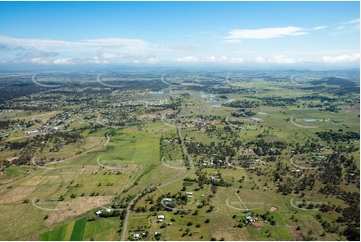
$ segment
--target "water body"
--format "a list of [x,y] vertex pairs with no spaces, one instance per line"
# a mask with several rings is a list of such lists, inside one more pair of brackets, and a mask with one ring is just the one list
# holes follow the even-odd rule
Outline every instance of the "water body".
[[234,101],[234,99],[230,99],[226,101],[222,104],[230,103]]
[[252,119],[250,120],[259,121],[263,121],[261,120],[263,119],[254,117],[249,119]]
[[150,93],[153,94],[157,94],[155,95],[164,94],[164,91],[162,89],[161,91],[153,92]]
[[213,105],[209,108],[218,108],[222,106],[220,104],[216,104],[214,105]]
[[264,115],[268,115],[267,114],[266,112],[258,112],[258,114]]
[[319,120],[316,119],[304,119],[305,122],[315,122]]

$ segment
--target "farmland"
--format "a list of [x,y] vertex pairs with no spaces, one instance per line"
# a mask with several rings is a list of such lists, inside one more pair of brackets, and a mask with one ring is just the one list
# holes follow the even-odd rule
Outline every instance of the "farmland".
[[[360,220],[352,211],[359,208],[359,133],[359,79],[334,79],[329,72],[303,72],[291,71],[262,73],[257,71],[250,73],[205,71],[197,74],[180,69],[179,73],[145,72],[128,72],[97,75],[85,73],[74,83],[16,97],[0,105],[0,202],[1,240],[26,240],[33,237],[39,240],[297,240],[344,240],[354,238]],[[9,86],[16,77],[0,79],[0,84]],[[33,222],[29,224],[19,223],[20,219]],[[26,77],[17,81],[30,82]],[[324,76],[320,84],[318,76]]]

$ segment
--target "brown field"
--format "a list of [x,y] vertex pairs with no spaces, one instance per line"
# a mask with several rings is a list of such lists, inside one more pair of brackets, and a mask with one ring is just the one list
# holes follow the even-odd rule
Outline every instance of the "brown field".
[[45,222],[45,226],[49,226],[55,223],[61,222],[72,217],[78,216],[90,210],[98,208],[102,205],[108,204],[111,199],[111,196],[99,196],[95,197],[81,197],[73,199],[63,203],[58,203],[55,209],[58,209],[52,211],[48,218]]
[[152,120],[158,117],[157,116],[156,114],[142,114],[144,115],[140,115],[138,118],[141,120]]
[[270,209],[270,212],[273,212],[277,210],[277,208],[272,206]]
[[[135,164],[131,164],[127,165],[122,165],[112,166],[112,169],[108,169],[106,170],[113,171],[119,171],[123,173],[134,173],[135,169],[136,171],[137,165]],[[85,166],[80,173],[81,174],[88,174],[88,175],[93,173],[101,171],[101,170],[104,171],[104,169],[100,169],[100,166]]]
[[35,186],[25,186],[19,185],[21,186],[16,187],[9,191],[1,195],[0,196],[0,203],[12,203],[20,201],[25,198],[29,195],[35,190]]
[[293,238],[297,241],[303,241],[304,239],[302,234],[301,231],[296,229],[298,227],[294,226],[287,226],[288,231],[290,232]]

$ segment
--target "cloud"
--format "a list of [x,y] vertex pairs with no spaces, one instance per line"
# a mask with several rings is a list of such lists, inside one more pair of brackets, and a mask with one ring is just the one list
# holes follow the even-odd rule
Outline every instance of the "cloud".
[[70,50],[82,48],[115,48],[129,50],[142,50],[146,49],[149,45],[146,41],[139,39],[112,38],[94,39],[88,39],[76,41],[68,41],[49,39],[37,39],[19,38],[15,38],[7,36],[0,36],[0,44],[4,45],[13,46],[33,47],[37,49],[61,48],[62,49]]
[[345,28],[345,26],[339,26],[334,29],[336,30],[341,30]]
[[116,53],[103,52],[100,56],[101,58],[106,59],[118,59],[123,57],[123,55],[120,55]]
[[312,29],[314,30],[319,30],[327,28],[327,26],[318,26],[314,28]]
[[38,58],[32,58],[30,61],[30,63],[39,64],[47,64],[51,63],[47,60],[40,57],[36,57]]
[[227,33],[230,35],[225,38],[229,39],[263,39],[276,38],[288,36],[296,36],[308,34],[303,28],[299,27],[288,26],[288,27],[265,28],[259,29],[236,29],[229,32]]
[[229,62],[232,63],[243,63],[244,61],[244,59],[242,58],[230,58]]
[[59,53],[54,51],[30,51],[21,56],[30,58],[45,57],[54,57],[59,55]]
[[266,63],[267,61],[262,57],[260,56],[256,58],[255,61],[255,62],[260,63]]
[[257,63],[264,64],[262,63],[267,63],[284,64],[292,64],[297,62],[297,60],[293,58],[287,57],[284,55],[276,55],[274,56],[266,59],[260,56],[254,59],[256,60],[253,60]]
[[57,59],[53,61],[53,64],[61,65],[74,64],[73,59],[71,58],[59,58],[61,59]]
[[146,62],[146,63],[153,64],[161,62],[159,59],[152,57],[151,57],[147,59]]
[[199,59],[197,57],[191,56],[187,56],[182,58],[177,58],[176,61],[179,62],[199,62]]
[[353,24],[358,23],[359,25],[360,22],[360,18],[357,19],[345,22],[341,23],[344,24]]
[[360,60],[360,55],[359,53],[355,53],[351,55],[342,55],[333,57],[329,56],[325,56],[322,58],[323,62],[330,63],[339,63],[352,62],[356,62]]
[[290,58],[283,55],[277,55],[275,56],[271,57],[273,58],[268,59],[268,62],[272,63],[283,64],[291,64],[296,63],[296,60],[294,58]]
[[242,43],[242,41],[238,39],[231,39],[223,41],[223,43],[233,43],[237,44]]
[[208,62],[225,62],[229,59],[225,56],[217,57],[213,56],[209,56],[211,57],[207,57],[206,60]]

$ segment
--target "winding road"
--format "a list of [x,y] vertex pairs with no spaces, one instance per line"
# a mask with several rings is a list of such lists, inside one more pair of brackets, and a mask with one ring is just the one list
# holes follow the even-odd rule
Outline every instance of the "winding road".
[[293,119],[295,115],[292,115],[290,118],[291,123],[296,126],[298,127],[305,128],[317,128],[320,126],[306,126],[298,124],[293,121]]

